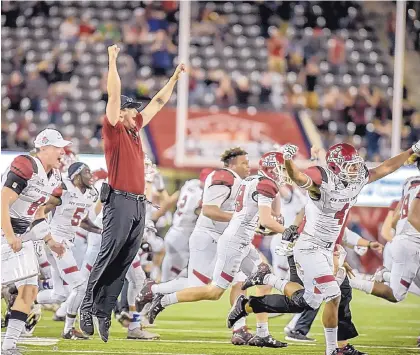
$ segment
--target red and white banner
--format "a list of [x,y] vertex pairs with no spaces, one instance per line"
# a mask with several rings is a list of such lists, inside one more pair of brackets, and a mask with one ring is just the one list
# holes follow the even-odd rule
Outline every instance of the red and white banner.
[[[225,150],[233,147],[240,146],[248,152],[252,167],[255,167],[261,155],[273,148],[274,144],[283,145],[287,143],[298,145],[302,158],[308,158],[309,154],[304,137],[294,117],[290,113],[270,112],[258,112],[252,115],[243,110],[235,114],[227,111],[213,112],[209,110],[190,110],[188,119],[186,124],[187,132],[185,144],[186,150],[184,159],[187,163],[185,167],[215,167],[220,166],[220,156]],[[176,132],[176,109],[168,108],[161,111],[149,124],[150,138],[153,142],[154,152],[157,156],[160,167],[173,167],[175,156]]]

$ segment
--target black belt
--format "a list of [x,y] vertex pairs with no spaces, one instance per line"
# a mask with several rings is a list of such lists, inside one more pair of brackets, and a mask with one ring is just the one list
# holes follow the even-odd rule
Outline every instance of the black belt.
[[146,196],[143,194],[139,194],[139,195],[128,192],[123,191],[115,189],[110,190],[115,194],[125,196],[126,198],[142,202],[146,200]]

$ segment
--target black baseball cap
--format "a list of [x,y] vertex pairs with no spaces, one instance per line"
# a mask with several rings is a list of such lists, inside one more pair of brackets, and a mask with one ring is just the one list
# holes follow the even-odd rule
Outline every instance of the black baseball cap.
[[121,95],[121,109],[126,109],[133,108],[140,112],[140,110],[144,103],[135,101],[133,99],[127,96],[123,95]]

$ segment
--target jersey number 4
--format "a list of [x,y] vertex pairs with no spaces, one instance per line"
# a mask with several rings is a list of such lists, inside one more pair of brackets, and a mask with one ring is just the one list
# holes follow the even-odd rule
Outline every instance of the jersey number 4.
[[86,209],[78,207],[73,215],[72,219],[71,220],[71,225],[74,226],[79,226],[81,221],[81,219]]
[[243,208],[243,202],[245,189],[245,185],[242,185],[239,189],[236,197],[235,206],[235,210],[236,212],[240,212]]
[[344,223],[345,215],[346,217],[346,212],[349,207],[349,203],[346,203],[340,211],[336,212],[336,213],[333,218],[338,220],[338,225],[342,225]]
[[409,210],[409,199],[410,195],[408,194],[407,194],[404,199],[401,206],[401,219],[403,219],[407,218]]

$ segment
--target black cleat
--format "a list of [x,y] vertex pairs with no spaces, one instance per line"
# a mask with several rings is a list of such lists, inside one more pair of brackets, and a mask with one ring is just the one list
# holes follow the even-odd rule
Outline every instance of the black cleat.
[[312,338],[310,338],[303,334],[298,331],[293,331],[295,330],[288,332],[285,338],[286,340],[298,342],[305,342],[309,343],[312,342],[316,342],[316,340]]
[[232,306],[227,318],[227,326],[229,329],[233,327],[236,322],[241,318],[247,316],[248,314],[245,310],[245,306],[248,301],[248,299],[243,295],[239,295]]
[[346,355],[368,355],[367,353],[361,352],[354,348],[355,347],[350,344],[347,344],[347,345],[339,349],[340,350],[339,354]]
[[153,293],[151,289],[151,288],[155,283],[156,282],[150,279],[147,280],[146,280],[144,285],[136,299],[135,303],[137,312],[141,312],[145,306],[147,304],[153,301]]
[[162,312],[165,307],[162,306],[161,301],[164,296],[163,294],[156,294],[151,303],[150,309],[148,313],[148,319],[150,324],[153,324],[157,316],[160,312]]
[[253,334],[249,332],[247,327],[245,326],[233,332],[231,340],[231,343],[236,346],[247,345],[249,341],[253,338]]
[[63,339],[72,340],[88,340],[89,338],[79,331],[74,328],[71,329],[71,330],[65,333],[63,331],[62,336]]
[[92,314],[89,312],[85,311],[81,311],[80,314],[80,329],[86,334],[90,336],[91,336],[94,334],[94,330]]
[[111,325],[111,319],[106,317],[96,317],[97,321],[97,329],[102,341],[107,342],[109,337],[109,329]]
[[241,290],[245,290],[251,287],[259,285],[263,285],[264,279],[265,276],[271,273],[271,270],[269,265],[264,263],[262,263],[258,266],[258,270],[253,274],[247,278],[243,284]]
[[275,339],[270,335],[269,335],[265,337],[261,337],[257,335],[255,335],[248,343],[248,345],[253,346],[263,347],[278,348],[286,347],[289,345],[286,343],[284,343]]

